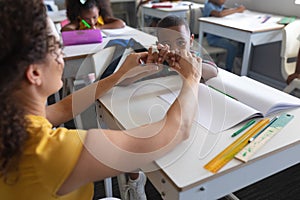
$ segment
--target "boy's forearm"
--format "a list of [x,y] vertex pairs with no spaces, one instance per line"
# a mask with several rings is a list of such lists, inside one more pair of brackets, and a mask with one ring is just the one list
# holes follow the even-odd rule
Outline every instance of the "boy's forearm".
[[213,11],[211,12],[211,16],[220,17],[224,17],[228,15],[233,14],[238,12],[236,8],[227,8],[229,9],[224,9],[224,10],[217,12],[219,11]]

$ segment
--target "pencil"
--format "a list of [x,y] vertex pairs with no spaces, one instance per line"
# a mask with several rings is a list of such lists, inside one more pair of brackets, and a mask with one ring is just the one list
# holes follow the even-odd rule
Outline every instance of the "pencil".
[[249,139],[248,143],[252,142],[256,137],[257,137],[264,131],[273,123],[280,117],[278,116],[277,116],[273,118],[264,128],[252,137]]
[[210,85],[207,86],[215,90],[216,91],[217,91],[233,99],[238,100],[236,98],[218,89]]
[[241,132],[245,130],[257,121],[253,119],[254,120],[252,120],[247,123],[241,128],[232,134],[231,137],[234,137],[241,133]]

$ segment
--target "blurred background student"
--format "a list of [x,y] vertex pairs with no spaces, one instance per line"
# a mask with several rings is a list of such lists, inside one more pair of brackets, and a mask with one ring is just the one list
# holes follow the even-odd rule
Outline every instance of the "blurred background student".
[[[125,26],[125,22],[120,19],[112,17],[112,12],[108,4],[107,0],[66,0],[65,3],[66,4],[67,16],[70,23],[62,27],[61,31],[81,30],[86,29],[109,29],[122,28]],[[100,6],[104,6],[103,8]]]
[[[243,51],[243,44],[229,39],[206,33],[206,37],[207,41],[210,46],[213,46],[223,48],[227,50],[227,54],[226,58],[225,67],[226,70],[232,72],[234,64],[234,61],[237,56],[241,58]],[[233,8],[225,8],[224,4],[226,0],[207,0],[207,1],[203,10],[203,16],[206,17],[211,17],[209,16],[218,17],[222,17],[235,13],[242,13],[245,9],[245,7],[241,5],[237,7]]]

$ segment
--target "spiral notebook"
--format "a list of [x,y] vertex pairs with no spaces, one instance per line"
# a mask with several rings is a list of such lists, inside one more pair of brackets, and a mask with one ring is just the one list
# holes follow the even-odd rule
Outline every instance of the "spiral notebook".
[[72,45],[86,44],[97,43],[101,43],[103,38],[102,37],[101,31],[98,29],[89,29],[87,30],[80,30],[68,31],[62,32],[62,37],[63,43],[65,46]]

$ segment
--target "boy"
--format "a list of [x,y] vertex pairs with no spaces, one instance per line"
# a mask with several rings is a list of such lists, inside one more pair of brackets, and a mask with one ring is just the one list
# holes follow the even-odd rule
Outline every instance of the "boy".
[[[194,35],[190,34],[190,30],[188,25],[183,19],[173,15],[171,15],[161,19],[158,23],[158,28],[157,32],[158,42],[164,45],[167,44],[170,46],[170,50],[177,50],[185,48],[190,50],[193,43]],[[213,62],[206,60],[202,60],[202,75],[201,82],[204,82],[211,78],[217,76],[218,70],[217,66]],[[140,175],[144,181],[144,182],[138,180],[138,181],[131,180],[129,177],[128,187],[132,189],[131,191],[139,191],[138,194],[144,198],[139,197],[138,199],[146,199],[146,195],[143,195],[144,192],[145,178],[142,172],[140,172]],[[178,72],[168,71],[169,67],[164,66],[161,71],[155,74],[148,76],[140,80],[143,80],[176,74]]]
[[[178,50],[184,48],[185,48],[196,54],[200,54],[195,52],[191,50],[192,44],[193,46],[194,35],[190,33],[190,29],[188,25],[185,21],[185,20],[181,18],[174,15],[169,15],[159,21],[157,26],[158,28],[157,32],[158,42],[162,44],[167,44],[169,45],[171,50]],[[205,60],[205,58],[202,58],[202,81],[206,81],[211,78],[217,76],[218,70],[216,65],[212,62],[208,60]]]
[[[232,71],[234,60],[236,56],[241,56],[243,48],[242,44],[237,42],[211,34],[207,34],[206,36],[208,44],[211,46],[214,46],[223,48],[227,50],[226,65],[226,70],[228,71]],[[226,8],[225,9],[224,4],[226,0],[208,0],[205,4],[205,6],[203,10],[203,16],[206,17],[211,17],[209,16],[218,17],[222,17],[235,13],[240,13],[244,11],[246,7],[242,6],[239,6],[235,8]]]

